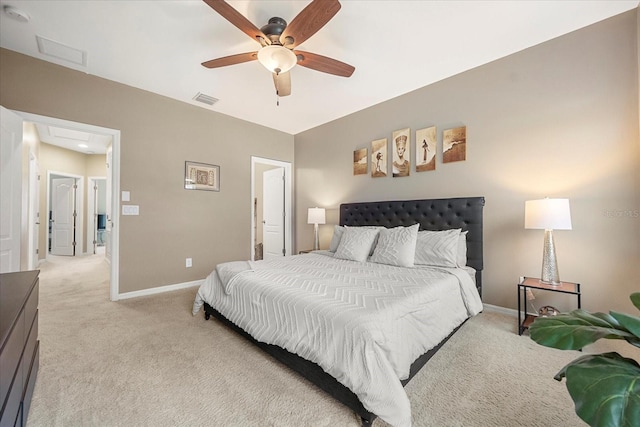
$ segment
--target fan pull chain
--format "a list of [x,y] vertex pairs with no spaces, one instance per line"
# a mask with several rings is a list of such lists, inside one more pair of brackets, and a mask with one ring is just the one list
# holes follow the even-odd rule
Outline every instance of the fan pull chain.
[[275,71],[276,77],[276,98],[277,100],[276,105],[279,106],[279,81],[278,81],[281,70],[280,68],[275,68],[274,73]]

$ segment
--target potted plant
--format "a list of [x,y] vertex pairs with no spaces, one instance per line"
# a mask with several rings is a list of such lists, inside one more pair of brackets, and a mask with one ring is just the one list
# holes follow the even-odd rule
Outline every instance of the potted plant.
[[[591,426],[616,426],[635,427],[640,426],[640,364],[635,360],[623,357],[615,352],[600,354],[586,354],[571,362],[560,370],[554,378],[559,381],[565,378],[568,391],[575,404],[576,414]],[[537,317],[530,327],[530,337],[539,344],[559,349],[579,350],[601,338],[625,340],[632,345],[640,348],[640,317],[610,311],[609,314],[601,313],[591,313],[579,309],[566,314],[547,317]],[[629,296],[633,305],[640,310],[640,291]]]

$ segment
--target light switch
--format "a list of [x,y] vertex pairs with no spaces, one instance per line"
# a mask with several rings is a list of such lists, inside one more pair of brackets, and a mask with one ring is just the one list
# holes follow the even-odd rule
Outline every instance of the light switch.
[[122,208],[122,215],[139,215],[139,206],[137,205],[123,205]]
[[127,202],[130,201],[130,192],[128,191],[122,191],[122,200],[123,202]]

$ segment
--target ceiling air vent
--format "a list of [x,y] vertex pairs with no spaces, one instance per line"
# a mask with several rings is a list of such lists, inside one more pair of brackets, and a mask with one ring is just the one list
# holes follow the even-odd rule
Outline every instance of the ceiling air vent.
[[206,103],[204,104],[212,105],[219,101],[218,99],[208,95],[198,92],[194,98],[193,99],[199,102]]
[[77,49],[71,47],[40,36],[36,36],[37,43],[39,52],[43,54],[74,63],[83,66],[87,66],[87,52]]

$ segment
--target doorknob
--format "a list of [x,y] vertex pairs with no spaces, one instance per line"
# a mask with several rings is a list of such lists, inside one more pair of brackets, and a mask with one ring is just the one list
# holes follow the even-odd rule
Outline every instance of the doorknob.
[[35,222],[35,225],[40,225],[40,222]]

